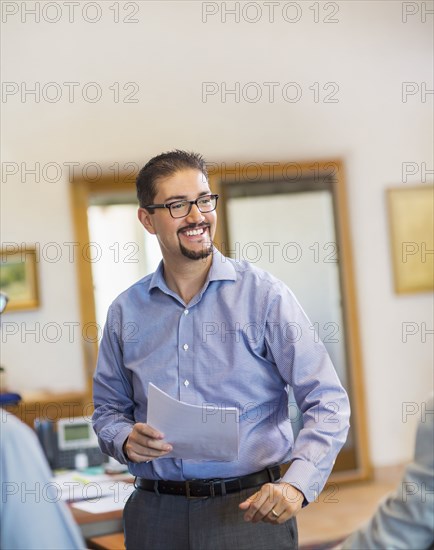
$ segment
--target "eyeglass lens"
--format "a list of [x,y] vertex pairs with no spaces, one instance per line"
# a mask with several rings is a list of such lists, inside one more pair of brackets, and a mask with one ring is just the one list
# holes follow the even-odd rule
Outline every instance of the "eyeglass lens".
[[[190,212],[193,204],[188,201],[178,201],[170,204],[170,211],[173,217],[182,217],[187,216]],[[200,212],[204,213],[209,212],[214,210],[216,206],[216,196],[205,196],[200,198],[196,202],[197,206]]]

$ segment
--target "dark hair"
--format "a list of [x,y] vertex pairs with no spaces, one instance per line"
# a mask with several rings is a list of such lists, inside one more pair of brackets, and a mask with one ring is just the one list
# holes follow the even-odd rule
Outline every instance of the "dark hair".
[[[146,163],[139,173],[136,180],[137,197],[142,208],[149,204],[152,204],[157,193],[156,185],[159,179],[171,176],[180,170],[189,169],[195,169],[201,172],[208,180],[208,174],[205,161],[201,155],[196,153],[179,150],[173,150],[154,157]],[[150,210],[151,214],[155,211]]]

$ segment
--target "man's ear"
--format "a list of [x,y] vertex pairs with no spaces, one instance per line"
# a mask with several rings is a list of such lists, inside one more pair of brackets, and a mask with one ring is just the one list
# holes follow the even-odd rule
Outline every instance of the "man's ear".
[[153,215],[148,212],[149,211],[144,208],[139,208],[138,211],[138,218],[141,223],[148,232],[152,234],[155,234],[156,232],[153,226]]

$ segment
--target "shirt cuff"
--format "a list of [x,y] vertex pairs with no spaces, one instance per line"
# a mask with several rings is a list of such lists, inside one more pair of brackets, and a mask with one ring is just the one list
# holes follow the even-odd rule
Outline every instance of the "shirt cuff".
[[128,464],[129,462],[128,458],[123,450],[123,446],[126,440],[130,434],[132,430],[132,425],[123,427],[120,432],[116,435],[113,441],[116,455],[114,458],[122,464]]
[[302,492],[305,498],[303,505],[304,506],[311,502],[316,501],[325,484],[325,481],[315,466],[311,463],[307,461],[299,459],[295,459],[280,481],[291,484],[297,489]]

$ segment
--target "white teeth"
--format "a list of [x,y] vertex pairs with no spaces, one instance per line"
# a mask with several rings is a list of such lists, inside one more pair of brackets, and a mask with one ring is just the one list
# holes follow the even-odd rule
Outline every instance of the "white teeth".
[[187,231],[184,233],[188,236],[194,236],[203,234],[203,229],[196,229],[198,230],[193,230]]

